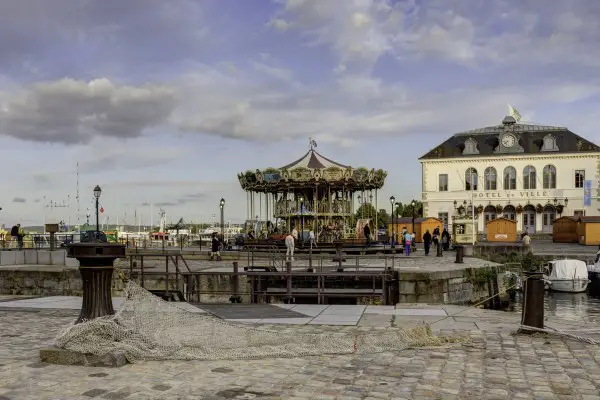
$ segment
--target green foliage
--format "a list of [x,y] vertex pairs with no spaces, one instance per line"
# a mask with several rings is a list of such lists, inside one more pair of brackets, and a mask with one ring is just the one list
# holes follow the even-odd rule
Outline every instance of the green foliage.
[[[368,218],[375,220],[376,210],[374,206],[368,203],[360,206],[357,210],[352,221],[354,226],[357,219]],[[387,229],[388,222],[389,216],[385,209],[380,209],[377,214],[376,228],[382,228]]]
[[[420,213],[422,209],[422,202],[417,200],[412,200],[411,202],[407,204],[402,206],[401,216],[404,217],[412,217],[413,215],[413,209],[414,211],[414,216],[417,217],[421,217]],[[416,204],[414,205],[414,207],[412,203]]]
[[538,270],[538,264],[536,259],[532,252],[528,252],[525,256],[522,261],[523,270],[525,271],[529,271],[533,272]]

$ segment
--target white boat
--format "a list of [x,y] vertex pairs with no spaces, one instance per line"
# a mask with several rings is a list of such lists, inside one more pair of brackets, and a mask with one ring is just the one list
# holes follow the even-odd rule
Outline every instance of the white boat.
[[571,293],[578,293],[585,292],[590,281],[588,278],[588,269],[585,261],[570,259],[558,260],[550,261],[543,277],[546,284],[547,289],[551,291]]

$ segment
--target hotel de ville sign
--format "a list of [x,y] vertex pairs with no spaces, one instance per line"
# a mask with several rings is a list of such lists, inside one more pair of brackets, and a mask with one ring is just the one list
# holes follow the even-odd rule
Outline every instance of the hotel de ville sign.
[[549,190],[547,189],[545,190],[525,190],[503,191],[494,191],[474,192],[474,197],[481,198],[493,198],[500,199],[521,198],[525,199],[530,198],[530,199],[559,198],[563,195],[563,190],[557,189],[553,189]]

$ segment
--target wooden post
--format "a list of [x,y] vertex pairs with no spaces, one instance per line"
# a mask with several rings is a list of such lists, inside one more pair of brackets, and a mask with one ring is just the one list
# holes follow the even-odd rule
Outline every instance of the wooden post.
[[141,276],[141,285],[143,289],[145,286],[144,273],[144,255],[140,256],[140,260]]
[[284,303],[287,304],[293,304],[294,302],[293,298],[292,297],[292,264],[290,261],[286,261],[286,269],[287,273],[286,280],[286,298],[284,299]]
[[[540,329],[544,329],[544,283],[541,272],[526,272],[525,274],[527,278],[524,283],[524,292],[521,324],[527,326]],[[523,328],[519,331],[526,333],[534,333],[537,332]]]
[[166,297],[168,298],[169,292],[169,255],[165,256],[166,263],[165,264],[165,279],[166,279],[165,283],[166,287],[165,296]]
[[233,272],[231,284],[231,290],[232,292],[230,298],[230,302],[233,303],[241,303],[241,297],[239,294],[239,270],[238,261],[234,261],[233,264]]

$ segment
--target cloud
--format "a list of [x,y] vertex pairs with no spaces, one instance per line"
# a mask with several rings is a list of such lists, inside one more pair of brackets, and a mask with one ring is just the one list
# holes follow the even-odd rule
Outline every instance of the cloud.
[[[25,64],[32,71],[41,70],[47,55],[53,55],[55,65],[60,72],[77,70],[86,71],[103,66],[119,69],[140,62],[160,68],[165,60],[184,59],[191,53],[199,53],[210,43],[206,39],[208,29],[205,18],[209,3],[192,0],[129,0],[125,2],[118,0],[89,1],[53,0],[51,4],[44,0],[13,1],[0,1],[0,71],[13,71],[21,73]],[[155,46],[161,49],[158,55],[154,50]],[[114,60],[120,60],[116,68]]]
[[0,108],[0,133],[9,136],[28,141],[61,143],[66,145],[90,143],[97,136],[124,138],[132,138],[141,136],[145,129],[163,124],[176,106],[175,95],[171,89],[154,85],[138,86],[125,86],[113,84],[110,80],[102,78],[87,82],[78,80],[68,79],[34,84],[17,93]]
[[158,202],[154,204],[158,207],[167,207],[178,206],[193,202],[197,202],[205,198],[207,196],[203,193],[195,193],[191,194],[187,194],[183,196],[172,201]]
[[430,0],[423,2],[413,0],[398,2],[387,0],[346,0],[312,1],[286,0],[281,2],[271,21],[285,18],[289,28],[299,31],[307,38],[304,44],[312,46],[327,46],[338,58],[339,64],[353,65],[369,70],[385,55],[390,55],[403,61],[415,59],[441,59],[460,64],[488,68],[523,62],[536,65],[565,64],[596,66],[600,65],[600,48],[596,45],[600,27],[598,17],[600,6],[595,0],[582,0],[572,4],[557,2],[545,4],[541,9],[538,1],[504,1],[475,3],[456,0]]
[[26,199],[24,198],[18,197],[14,197],[12,201],[14,203],[26,203]]

